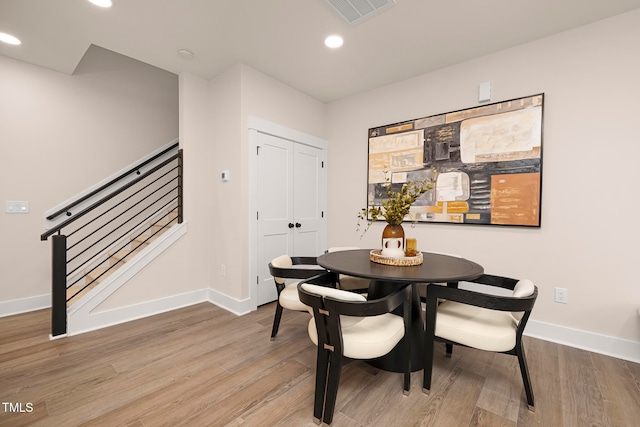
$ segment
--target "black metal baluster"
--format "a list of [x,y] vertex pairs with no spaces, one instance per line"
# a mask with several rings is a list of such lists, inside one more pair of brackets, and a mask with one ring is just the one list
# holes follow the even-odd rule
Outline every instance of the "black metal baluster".
[[183,223],[183,150],[179,148],[178,153],[178,183],[177,187],[178,195],[178,223],[181,224]]

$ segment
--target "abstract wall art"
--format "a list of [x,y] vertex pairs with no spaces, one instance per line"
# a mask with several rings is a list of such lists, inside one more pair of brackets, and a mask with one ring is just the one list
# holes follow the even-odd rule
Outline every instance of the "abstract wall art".
[[386,196],[385,182],[389,180],[396,191],[403,183],[433,178],[435,170],[435,188],[422,195],[413,205],[405,221],[424,222],[540,227],[541,215],[543,94],[530,96],[368,129],[369,130],[367,207],[378,206]]

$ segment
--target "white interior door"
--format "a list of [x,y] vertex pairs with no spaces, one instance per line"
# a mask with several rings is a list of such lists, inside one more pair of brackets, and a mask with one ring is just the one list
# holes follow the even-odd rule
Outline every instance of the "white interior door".
[[326,180],[324,176],[323,159],[324,151],[320,149],[275,136],[259,132],[258,140],[257,227],[258,238],[257,247],[257,304],[261,305],[273,301],[278,297],[273,280],[268,270],[268,263],[274,258],[283,254],[294,256],[317,256],[322,253],[326,238],[326,221],[324,221],[324,212]]
[[294,192],[293,215],[294,219],[293,244],[294,255],[301,256],[319,256],[322,251],[321,238],[323,231],[323,212],[321,203],[324,198],[322,182],[323,172],[322,150],[301,144],[294,144],[294,171],[293,184]]
[[257,214],[258,224],[258,291],[257,295],[258,305],[273,301],[277,298],[276,288],[268,269],[268,264],[270,260],[282,254],[289,254],[293,252],[293,235],[291,226],[293,217],[293,200],[294,196],[292,179],[293,173],[293,142],[259,132],[258,166],[258,210]]

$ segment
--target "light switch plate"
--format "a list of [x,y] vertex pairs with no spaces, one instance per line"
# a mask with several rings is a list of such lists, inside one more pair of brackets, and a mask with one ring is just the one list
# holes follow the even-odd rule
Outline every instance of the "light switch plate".
[[24,214],[29,213],[29,201],[5,201],[5,213],[12,214]]

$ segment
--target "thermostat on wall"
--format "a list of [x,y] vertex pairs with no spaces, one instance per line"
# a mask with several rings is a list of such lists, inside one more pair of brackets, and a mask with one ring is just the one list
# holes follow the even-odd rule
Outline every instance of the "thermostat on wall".
[[488,82],[484,82],[479,85],[479,102],[487,102],[491,100],[491,82],[487,81]]
[[226,171],[222,171],[221,176],[221,180],[224,182],[228,182],[230,179],[230,174],[228,170],[224,170]]

